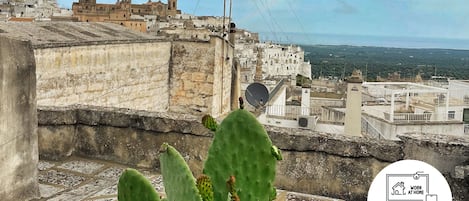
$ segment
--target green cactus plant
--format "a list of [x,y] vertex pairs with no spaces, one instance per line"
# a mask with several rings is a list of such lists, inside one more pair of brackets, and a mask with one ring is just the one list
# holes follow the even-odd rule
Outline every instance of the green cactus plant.
[[204,174],[208,175],[212,180],[214,191],[214,198],[216,201],[223,200],[227,200],[230,189],[226,185],[227,178],[234,176],[236,179],[236,193],[242,201],[258,200],[261,201],[272,200],[272,190],[275,177],[276,159],[281,158],[278,149],[274,148],[271,141],[263,127],[251,113],[245,110],[239,109],[229,114],[222,122],[216,131],[215,136],[209,151],[208,157],[204,165]]
[[119,179],[118,186],[118,200],[121,201],[160,201],[160,197],[151,184],[144,176],[135,169],[127,168],[121,175]]
[[[205,175],[200,176],[196,181],[183,158],[176,149],[166,143],[162,145],[160,160],[162,175],[167,197],[162,200],[167,201],[250,201],[273,201],[276,196],[276,190],[273,184],[275,177],[276,160],[283,160],[279,149],[274,146],[263,127],[252,114],[245,110],[239,109],[229,114],[219,127],[211,115],[203,116],[202,122],[208,128],[216,132],[203,171]],[[143,194],[140,189],[145,189],[157,195],[153,188],[139,186],[136,191],[129,191],[129,184],[136,185],[132,175],[141,175],[134,169],[124,172],[119,181],[119,189],[123,190],[119,194],[119,201],[144,200],[134,196]],[[146,185],[150,183],[142,175],[138,180]],[[240,105],[243,109],[243,101],[240,97]],[[159,200],[159,196],[148,200]]]
[[166,143],[162,144],[162,152],[160,156],[161,170],[163,177],[163,181],[167,198],[168,201],[202,201],[202,198],[196,186],[196,182],[189,168],[183,158],[175,148],[171,146]]

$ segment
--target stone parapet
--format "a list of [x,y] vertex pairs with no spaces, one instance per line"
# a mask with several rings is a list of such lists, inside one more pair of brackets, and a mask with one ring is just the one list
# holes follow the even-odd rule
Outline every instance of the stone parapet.
[[314,131],[290,128],[283,128],[271,126],[265,126],[265,127],[273,141],[280,149],[287,150],[294,150],[300,152],[306,152],[310,151],[319,152],[346,157],[356,158],[365,157],[372,157],[385,162],[391,162],[403,159],[404,157],[402,150],[402,142],[396,141],[384,141],[371,138],[356,137],[337,134],[333,134],[319,133]]
[[[393,162],[404,159],[412,159],[424,161],[434,166],[443,173],[451,187],[455,200],[464,200],[468,198],[469,178],[461,168],[468,165],[468,139],[463,137],[429,135],[419,134],[407,134],[398,141],[382,141],[373,139],[320,133],[308,130],[280,128],[267,126],[266,129],[275,145],[281,149],[284,157],[277,165],[276,187],[281,189],[349,200],[366,200],[368,190],[375,176],[385,167]],[[195,176],[200,175],[214,134],[200,124],[200,117],[191,115],[150,112],[122,109],[84,106],[74,106],[69,108],[49,107],[39,107],[39,125],[38,129],[40,157],[44,159],[61,159],[73,155],[112,161],[133,166],[155,168],[159,167],[158,157],[161,144],[167,142],[177,148],[188,163]]]
[[203,136],[212,136],[212,132],[208,131],[199,121],[199,117],[188,114],[151,112],[140,110],[133,110],[117,108],[79,105],[75,105],[71,106],[65,107],[41,106],[38,106],[38,122],[40,126],[70,125],[97,126],[105,126],[121,128],[129,128],[147,131],[166,133],[172,132]]

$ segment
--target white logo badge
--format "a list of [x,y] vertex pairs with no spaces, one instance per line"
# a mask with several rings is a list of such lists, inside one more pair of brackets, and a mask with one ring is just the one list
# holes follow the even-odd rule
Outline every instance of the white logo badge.
[[402,160],[387,166],[376,176],[372,183],[368,193],[368,201],[452,201],[452,196],[450,188],[444,176],[434,167],[424,162],[413,160]]

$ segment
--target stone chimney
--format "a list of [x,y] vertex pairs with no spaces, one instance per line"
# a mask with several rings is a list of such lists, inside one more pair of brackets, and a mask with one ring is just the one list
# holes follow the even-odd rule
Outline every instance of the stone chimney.
[[351,136],[361,136],[361,115],[362,93],[361,95],[362,89],[362,81],[363,83],[361,71],[357,70],[354,70],[351,77],[346,80],[347,84],[346,112],[345,117],[345,123],[344,134]]

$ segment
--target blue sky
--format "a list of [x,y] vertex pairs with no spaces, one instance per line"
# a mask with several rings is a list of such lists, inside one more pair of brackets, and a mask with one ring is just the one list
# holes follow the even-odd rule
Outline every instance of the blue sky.
[[[465,0],[233,0],[233,18],[238,27],[258,32],[288,32],[334,34],[383,36],[394,36],[436,38],[469,39],[469,2]],[[223,16],[223,0],[178,0],[178,7],[185,13],[201,15]],[[71,7],[72,2],[68,0],[58,0],[61,6]],[[114,3],[116,0],[98,0],[98,2]],[[148,0],[133,0],[133,3],[142,3]]]

